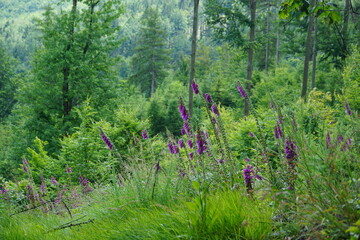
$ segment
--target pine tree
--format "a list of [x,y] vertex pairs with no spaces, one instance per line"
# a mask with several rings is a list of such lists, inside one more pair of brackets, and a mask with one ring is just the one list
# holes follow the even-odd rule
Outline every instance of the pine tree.
[[47,7],[42,20],[38,20],[38,26],[42,36],[42,47],[34,54],[32,63],[33,67],[30,78],[23,85],[19,95],[19,102],[27,119],[25,127],[32,133],[30,137],[38,136],[44,139],[49,140],[71,132],[72,128],[78,125],[74,107],[81,105],[86,99],[90,98],[95,110],[99,110],[106,103],[105,99],[109,99],[115,96],[114,89],[116,77],[113,67],[116,59],[111,57],[110,53],[119,43],[117,36],[118,29],[114,24],[123,11],[118,0],[111,1],[99,0],[72,0],[71,10],[58,13]]
[[133,74],[130,79],[134,83],[140,86],[141,90],[149,97],[154,94],[155,90],[167,75],[167,70],[169,59],[169,51],[166,47],[166,40],[167,34],[162,25],[160,16],[158,10],[153,8],[148,8],[144,13],[142,17],[142,26],[140,29],[139,38],[137,42],[137,46],[135,49],[135,53],[132,60]]

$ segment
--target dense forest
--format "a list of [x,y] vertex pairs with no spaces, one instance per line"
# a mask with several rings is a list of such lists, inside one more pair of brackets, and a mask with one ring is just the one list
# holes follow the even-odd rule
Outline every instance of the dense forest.
[[0,0],[0,239],[337,239],[360,239],[360,3],[356,0],[258,0]]

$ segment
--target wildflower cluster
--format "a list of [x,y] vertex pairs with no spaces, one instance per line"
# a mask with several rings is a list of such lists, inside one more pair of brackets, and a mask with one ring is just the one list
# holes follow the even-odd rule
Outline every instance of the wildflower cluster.
[[[254,179],[262,180],[262,177],[257,174],[258,171],[260,171],[253,166],[254,165],[247,164],[245,168],[243,170],[243,175],[247,192],[251,194],[253,190],[253,185],[252,187],[253,182],[253,178]],[[251,160],[247,159],[246,158],[246,162],[248,162]]]
[[100,130],[100,134],[102,139],[109,149],[111,150],[113,149],[113,145],[109,138],[108,138],[102,130]]

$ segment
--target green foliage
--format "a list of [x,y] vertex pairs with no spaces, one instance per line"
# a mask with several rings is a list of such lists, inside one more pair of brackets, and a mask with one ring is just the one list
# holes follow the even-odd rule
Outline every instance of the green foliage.
[[16,89],[15,74],[15,61],[9,56],[1,42],[0,43],[0,122],[9,115],[15,103],[15,97],[14,97]]
[[343,94],[344,102],[348,102],[350,106],[351,109],[358,112],[360,111],[360,97],[359,99],[360,91],[360,72],[359,67],[357,67],[360,63],[360,52],[357,48],[349,58],[347,64],[347,65],[343,74],[344,83]]
[[277,68],[275,72],[268,75],[260,74],[260,81],[256,85],[252,91],[252,98],[258,108],[269,108],[271,99],[279,99],[282,106],[283,105],[290,105],[294,103],[297,99],[300,93],[300,81],[298,73],[296,68],[289,66],[284,66]]
[[104,106],[104,102],[116,97],[116,78],[112,67],[116,61],[108,53],[117,46],[119,42],[116,35],[118,29],[112,25],[122,12],[122,8],[117,1],[106,2],[100,1],[96,2],[86,1],[83,10],[75,8],[70,11],[64,11],[58,14],[49,8],[45,12],[42,20],[37,21],[42,35],[42,47],[38,49],[33,58],[33,65],[32,74],[23,82],[18,94],[19,106],[22,115],[26,120],[26,127],[30,132],[30,138],[38,137],[49,141],[49,149],[56,151],[59,145],[57,140],[62,134],[74,132],[74,127],[79,125],[79,120],[73,111],[73,107],[79,105],[89,97],[95,109],[100,111]]
[[207,22],[212,29],[214,30],[215,36],[214,36],[217,41],[222,40],[229,43],[232,46],[239,47],[244,45],[245,41],[240,30],[242,27],[250,25],[250,19],[245,15],[243,13],[244,4],[240,1],[227,1],[207,0],[205,6],[205,13]]
[[182,123],[178,109],[179,104],[178,99],[179,96],[185,96],[186,88],[181,82],[177,81],[172,81],[166,80],[162,85],[156,92],[150,102],[148,110],[148,115],[150,119],[151,123],[151,129],[154,134],[161,133],[165,134],[167,130],[176,135],[179,135]]
[[[279,33],[281,60],[276,69],[270,67],[266,73],[262,71],[263,45],[256,44],[254,60],[259,65],[254,67],[250,99],[251,115],[243,117],[241,110],[244,100],[236,89],[236,81],[243,83],[246,72],[246,54],[236,46],[247,46],[241,36],[248,31],[247,1],[200,1],[200,9],[205,5],[206,20],[199,16],[199,43],[196,64],[196,78],[201,94],[195,95],[194,112],[189,121],[192,132],[179,136],[183,122],[178,112],[179,96],[187,108],[188,84],[192,2],[184,0],[123,0],[127,12],[121,15],[122,7],[119,1],[78,0],[78,9],[72,9],[71,1],[63,1],[53,9],[47,8],[42,19],[36,21],[42,37],[39,45],[31,17],[38,14],[45,1],[18,1],[21,9],[7,0],[0,3],[0,36],[10,53],[19,58],[21,66],[17,67],[8,55],[0,51],[0,104],[7,106],[15,96],[18,101],[0,122],[0,239],[282,239],[357,239],[359,234],[359,129],[359,51],[354,48],[341,49],[345,43],[355,42],[357,18],[349,18],[348,38],[343,38],[336,8],[320,1],[317,6],[311,9],[305,1],[285,1],[280,14],[292,16],[297,21],[281,22],[282,29],[273,28],[274,20],[270,12],[270,31]],[[318,62],[316,88],[311,91],[305,104],[299,97],[306,14],[328,19],[327,23],[319,21],[319,60],[328,60]],[[150,62],[156,52],[164,59],[151,66],[161,70],[152,88]],[[22,78],[13,76],[18,72],[26,71],[27,57],[36,45],[32,70]],[[265,30],[264,20],[269,14],[259,7],[256,35]],[[343,71],[336,60],[347,56],[346,51],[353,52]],[[214,47],[208,40],[213,36],[226,44]],[[275,38],[270,38],[270,57],[275,51]],[[212,103],[205,102],[204,93],[211,93]],[[180,150],[169,154],[169,142]],[[15,20],[3,18],[5,10],[7,16],[19,15]],[[332,32],[328,21],[338,21]],[[145,129],[150,137],[143,140],[141,135]],[[201,155],[199,147],[206,143],[206,150]],[[131,81],[117,79],[117,73]],[[185,148],[180,148],[179,138],[185,143]],[[11,11],[1,9],[5,3]],[[194,147],[190,148],[188,140],[192,140]],[[352,113],[345,111],[349,104]],[[144,70],[136,76],[136,69]],[[64,229],[56,228],[71,223]],[[211,24],[211,29],[205,25],[205,21]],[[305,16],[301,21],[294,17]],[[146,48],[148,52],[140,54]]]
[[156,89],[167,75],[166,69],[168,68],[169,56],[169,52],[166,48],[166,43],[165,41],[167,34],[163,27],[158,10],[154,8],[149,8],[144,13],[142,17],[142,26],[140,29],[139,36],[135,53],[132,60],[133,72],[131,79],[136,85],[139,85],[142,90],[146,95],[148,97],[152,96]]
[[337,6],[327,1],[317,2],[315,6],[310,6],[312,5],[308,2],[304,0],[287,0],[282,3],[279,13],[279,16],[284,19],[289,18],[291,14],[292,15],[297,12],[299,12],[302,14],[300,16],[308,15],[312,14],[319,18],[322,18],[330,24],[332,24],[340,22],[341,18],[339,14],[336,10],[337,10]]
[[4,125],[0,122],[0,134],[1,138],[0,145],[0,171],[1,175],[5,178],[10,179],[11,175],[12,175],[12,171],[8,171],[11,169],[15,169],[17,167],[15,161],[12,161],[11,157],[12,153],[14,150],[14,142],[13,129],[9,126]]

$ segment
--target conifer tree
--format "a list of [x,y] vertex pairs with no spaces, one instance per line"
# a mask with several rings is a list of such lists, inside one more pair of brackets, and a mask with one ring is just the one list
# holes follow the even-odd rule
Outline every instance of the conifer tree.
[[168,63],[170,59],[169,55],[169,51],[166,47],[166,40],[167,34],[163,27],[159,13],[157,9],[150,7],[144,13],[142,17],[142,26],[140,29],[139,38],[137,42],[137,46],[135,49],[135,53],[132,60],[133,74],[131,77],[132,82],[140,86],[141,90],[149,97],[153,95],[156,89],[166,76],[167,74]]
[[123,11],[118,0],[111,1],[99,0],[72,0],[70,11],[63,10],[57,13],[50,8],[46,9],[42,19],[38,21],[38,26],[42,36],[42,47],[34,54],[32,62],[33,68],[30,77],[24,83],[18,97],[22,109],[27,118],[26,126],[33,137],[37,136],[46,140],[55,139],[64,134],[70,133],[72,128],[78,125],[74,107],[81,105],[86,99],[90,98],[95,109],[98,110],[106,103],[105,99],[109,99],[115,96],[114,89],[116,77],[113,67],[116,59],[110,56],[111,50],[118,46],[116,21]]

